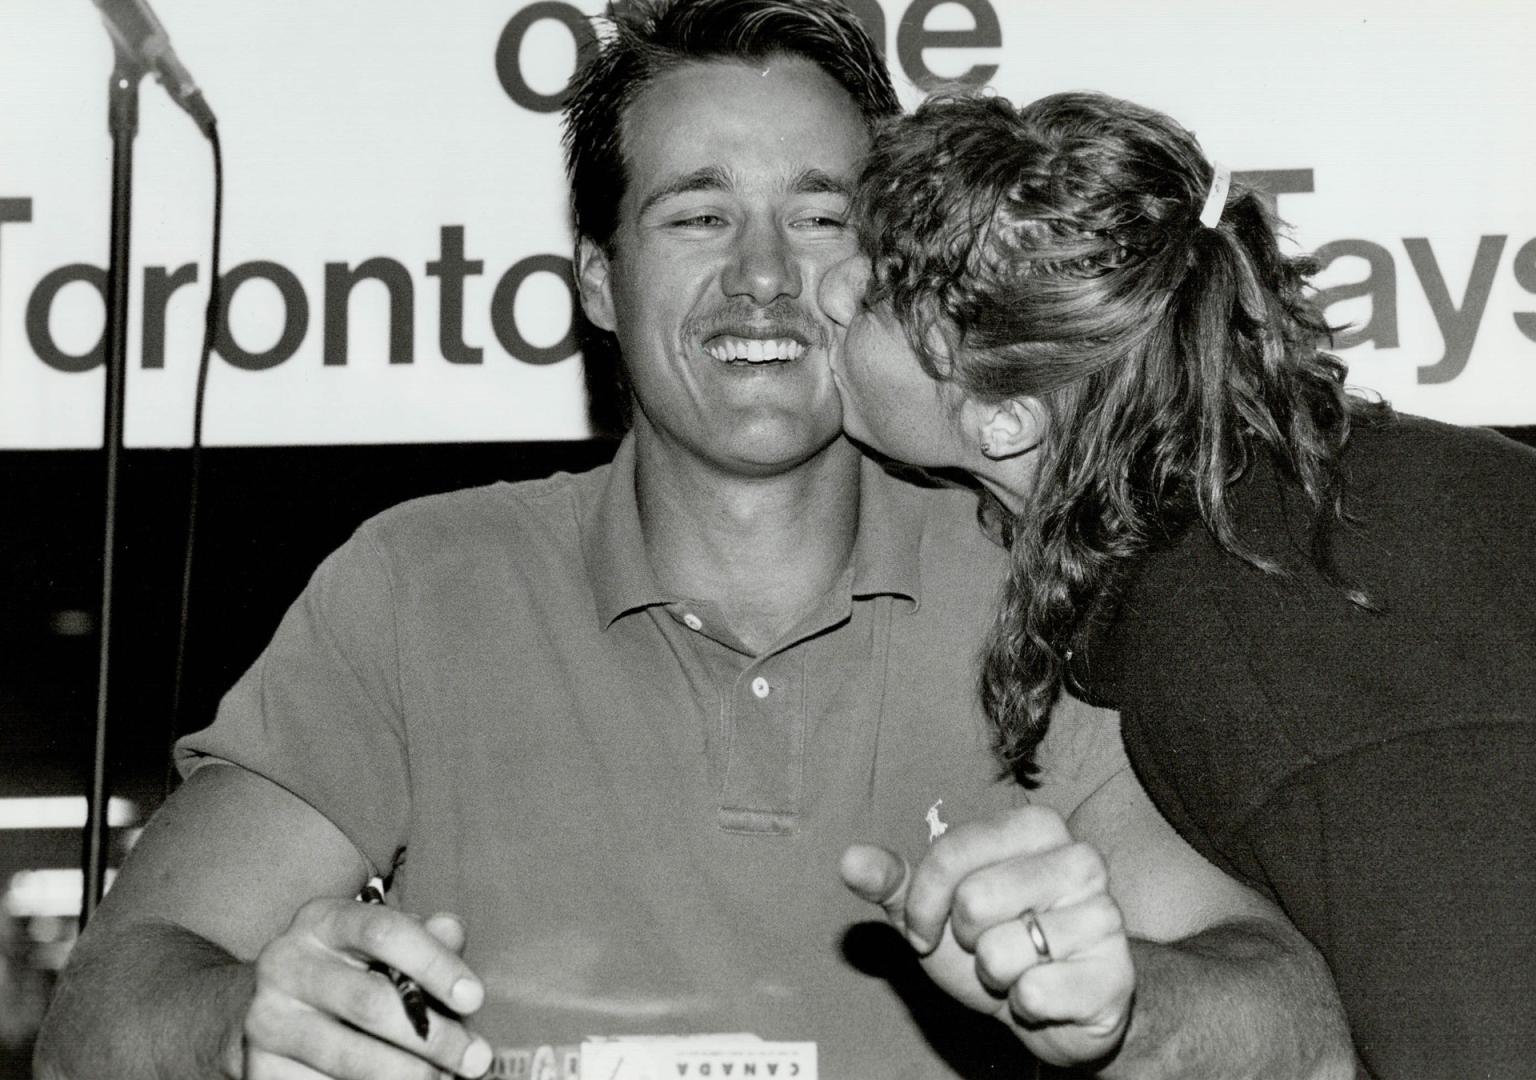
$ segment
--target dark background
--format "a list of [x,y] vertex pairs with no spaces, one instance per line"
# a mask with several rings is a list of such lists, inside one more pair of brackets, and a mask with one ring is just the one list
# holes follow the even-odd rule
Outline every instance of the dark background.
[[[516,480],[591,467],[612,456],[612,440],[586,442],[205,449],[179,727],[190,731],[210,721],[220,696],[255,657],[318,562],[368,516],[410,497],[498,480]],[[0,453],[0,796],[86,792],[96,706],[104,477],[100,451],[12,451]],[[110,786],[148,811],[160,800],[172,730],[171,719],[189,481],[188,450],[133,450],[125,452],[119,498],[119,546],[111,660]],[[0,832],[0,888],[16,869],[78,864],[79,836]],[[1536,446],[1536,427],[1503,429],[1507,434]]]
[[[205,449],[179,727],[190,731],[210,721],[220,696],[255,657],[318,562],[368,516],[405,499],[451,488],[587,468],[611,457],[613,442]],[[89,785],[96,706],[104,510],[104,455],[99,451],[9,451],[0,459],[0,796],[86,793]],[[189,480],[188,450],[129,450],[123,456],[118,501],[118,543],[110,664],[110,779],[113,792],[133,799],[147,812],[160,802],[170,738]],[[18,832],[0,832],[0,891],[16,869],[79,865],[81,839],[75,831]]]

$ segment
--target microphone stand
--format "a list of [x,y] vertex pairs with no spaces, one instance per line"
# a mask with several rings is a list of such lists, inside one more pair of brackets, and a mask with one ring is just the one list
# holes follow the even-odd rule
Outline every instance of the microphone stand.
[[104,895],[109,840],[108,819],[109,786],[108,757],[110,669],[119,487],[123,452],[129,303],[133,144],[138,128],[138,90],[146,69],[114,41],[115,62],[109,83],[108,116],[112,147],[109,260],[106,282],[104,344],[106,376],[103,434],[105,492],[97,699],[91,777],[84,841],[84,868],[80,925],[83,929]]

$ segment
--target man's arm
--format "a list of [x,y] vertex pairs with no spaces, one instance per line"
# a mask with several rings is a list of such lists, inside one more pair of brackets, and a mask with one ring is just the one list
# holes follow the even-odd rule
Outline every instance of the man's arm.
[[1128,769],[1120,771],[1081,805],[1068,824],[1049,808],[1025,807],[986,821],[959,824],[938,839],[911,873],[900,856],[861,844],[845,853],[841,872],[853,890],[882,906],[923,956],[924,969],[953,997],[1008,1024],[1035,1055],[1051,1063],[1094,1069],[1107,1078],[1221,1077],[1332,1078],[1353,1075],[1353,1054],[1329,974],[1317,954],[1270,904],[1212,867],[1181,840],[1156,812]]
[[456,954],[463,932],[451,920],[433,919],[425,927],[401,913],[352,901],[367,876],[367,864],[349,839],[319,812],[273,783],[232,765],[208,765],[193,774],[151,821],[73,952],[40,1033],[35,1068],[41,1080],[251,1077],[273,1074],[285,1058],[329,1076],[436,1077],[439,1067],[474,1075],[464,1064],[489,1066],[490,1049],[453,1018],[435,1012],[425,1045],[412,1034],[393,986],[367,970],[368,958],[378,958],[415,975],[430,995],[473,1012],[484,990]]
[[1082,804],[1066,823],[1073,836],[1099,850],[1107,867],[1111,892],[1123,912],[1136,974],[1136,991],[1124,1043],[1099,1071],[1105,1077],[1282,1077],[1353,1077],[1354,1053],[1332,978],[1322,958],[1272,903],[1217,869],[1186,844],[1156,810],[1132,772],[1124,770]]

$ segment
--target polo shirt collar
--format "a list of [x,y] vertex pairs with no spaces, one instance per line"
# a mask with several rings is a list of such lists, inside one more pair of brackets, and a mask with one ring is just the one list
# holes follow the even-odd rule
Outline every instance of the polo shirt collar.
[[920,555],[926,518],[925,503],[920,490],[909,483],[891,476],[874,460],[864,457],[861,466],[861,492],[860,515],[853,556],[852,597],[866,597],[880,595],[900,596],[917,604],[920,600]]
[[[588,518],[582,531],[583,554],[601,625],[606,628],[624,614],[684,599],[665,594],[657,581],[643,545],[635,482],[636,457],[632,433],[621,441],[596,500],[587,508]],[[879,464],[866,458],[861,464],[861,509],[852,560],[850,596],[865,597],[886,594],[903,597],[917,604],[920,599],[919,557],[924,526],[924,506],[919,492],[910,485],[887,474]]]
[[622,439],[596,499],[586,510],[588,517],[581,530],[584,557],[600,623],[603,629],[628,612],[668,601],[662,594],[644,549],[636,491],[636,457],[632,432]]

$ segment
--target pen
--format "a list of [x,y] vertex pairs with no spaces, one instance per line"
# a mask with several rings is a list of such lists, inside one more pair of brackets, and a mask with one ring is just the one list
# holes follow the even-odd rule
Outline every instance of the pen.
[[[429,1036],[429,1017],[425,995],[416,981],[380,963],[370,964],[370,969],[385,975],[395,986],[401,999],[406,1014],[417,1035],[424,1040]],[[357,898],[364,903],[381,905],[385,904],[383,880],[376,876],[370,878]]]

